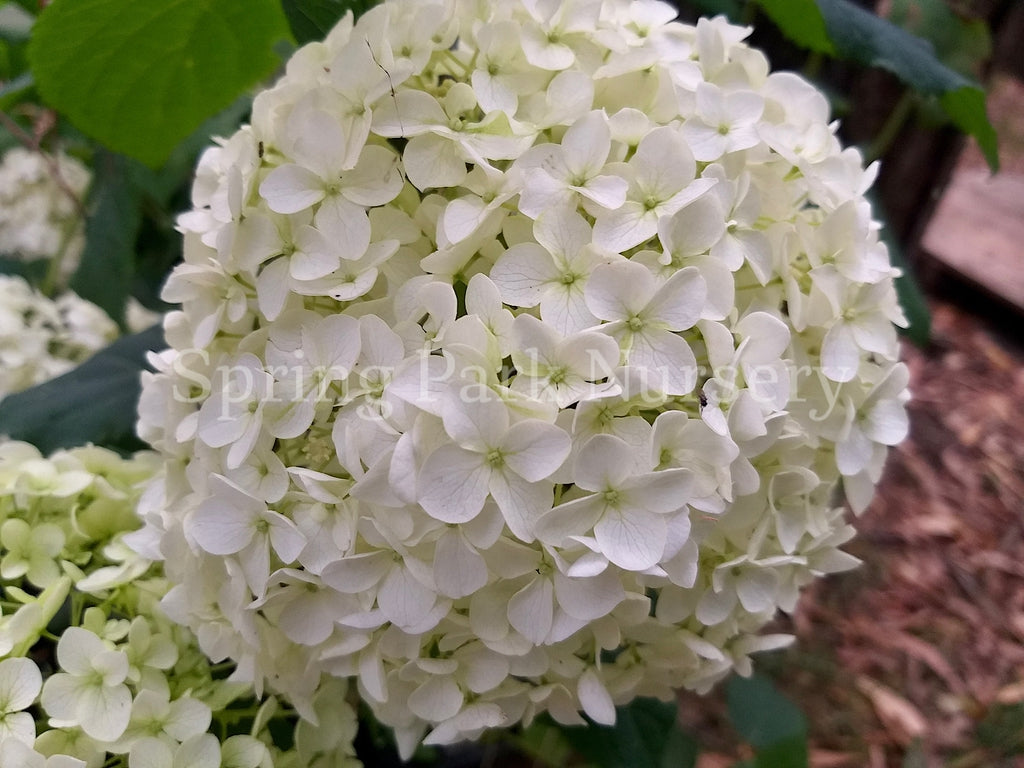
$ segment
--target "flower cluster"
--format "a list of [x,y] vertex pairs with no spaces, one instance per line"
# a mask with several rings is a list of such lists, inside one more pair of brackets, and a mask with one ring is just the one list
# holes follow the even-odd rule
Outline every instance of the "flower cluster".
[[74,271],[84,247],[84,222],[80,213],[82,202],[91,181],[91,172],[75,158],[62,152],[52,155],[18,146],[8,150],[0,161],[0,253],[27,261],[58,259],[60,274],[66,277]]
[[56,377],[68,371],[114,340],[119,334],[117,326],[102,309],[69,291],[52,300],[35,290],[21,277],[0,275],[0,398]]
[[140,540],[175,584],[163,603],[214,660],[235,659],[239,677],[282,694],[309,717],[321,686],[350,675],[379,719],[393,726],[405,755],[421,740],[445,743],[548,713],[561,723],[612,722],[616,705],[639,695],[669,697],[676,686],[705,690],[732,670],[749,671],[749,654],[787,641],[756,633],[778,609],[792,610],[802,584],[857,562],[838,548],[854,534],[843,518],[842,495],[860,511],[873,493],[888,448],[906,433],[907,370],[898,360],[894,271],[864,195],[874,176],[857,151],[840,147],[824,96],[795,74],[771,73],[764,55],[742,42],[750,30],[716,19],[683,26],[668,5],[652,0],[391,0],[296,52],[280,82],[256,98],[250,124],[202,155],[193,190],[194,209],[180,218],[186,257],[168,281],[163,298],[183,305],[164,322],[170,350],[154,357],[140,407],[140,432],[167,460]]
[[[355,711],[345,703],[345,682],[323,687],[318,696],[330,700],[330,714],[316,722],[303,721],[295,730],[295,748],[284,753],[273,744],[268,727],[273,719],[292,728],[296,717],[274,699],[256,703],[251,686],[231,680],[202,654],[192,634],[163,615],[158,602],[168,588],[157,567],[127,545],[139,522],[135,511],[143,487],[160,464],[153,453],[123,459],[107,450],[91,447],[62,451],[46,459],[28,443],[0,443],[0,640],[0,765],[30,768],[283,768],[326,765],[359,768],[352,751]],[[47,717],[36,719],[29,710],[35,703]]]

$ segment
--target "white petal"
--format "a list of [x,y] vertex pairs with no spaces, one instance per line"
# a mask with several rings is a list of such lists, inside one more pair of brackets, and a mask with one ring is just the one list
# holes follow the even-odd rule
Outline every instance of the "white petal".
[[219,768],[221,763],[221,755],[220,744],[217,738],[211,734],[203,733],[189,738],[179,746],[175,753],[172,764],[172,768]]
[[414,89],[407,89],[397,93],[394,99],[384,99],[373,110],[372,128],[375,133],[387,137],[410,137],[419,135],[428,131],[433,127],[447,125],[447,118],[442,107],[430,94]]
[[646,381],[648,387],[665,392],[670,395],[684,395],[692,391],[697,382],[697,363],[693,353],[685,339],[669,331],[653,329],[646,330],[642,333],[634,335],[628,356],[628,365],[645,369],[649,375]]
[[17,740],[27,745],[34,744],[36,737],[36,727],[33,715],[28,712],[9,712],[0,717],[0,744],[8,738]]
[[744,609],[752,613],[757,613],[775,608],[778,589],[778,577],[775,571],[764,568],[754,568],[745,571],[737,577],[736,584],[737,595]]
[[428,616],[436,603],[436,594],[417,580],[406,568],[396,565],[392,569],[379,588],[377,596],[378,605],[386,618],[400,628],[412,628]]
[[536,578],[514,595],[508,602],[508,618],[511,625],[521,634],[535,644],[543,644],[551,629],[554,609],[552,582],[545,578]]
[[579,187],[577,191],[583,196],[606,209],[615,210],[625,203],[628,190],[628,182],[619,176],[609,175],[601,175],[590,178],[583,187]]
[[535,534],[541,541],[560,547],[569,536],[582,536],[588,534],[604,513],[606,505],[602,497],[598,493],[558,505],[542,516],[535,524]]
[[586,670],[580,677],[577,688],[577,694],[584,712],[594,721],[603,725],[614,725],[616,718],[615,706],[607,689],[599,677],[597,671],[592,667]]
[[490,480],[490,491],[506,523],[515,536],[523,541],[530,542],[535,538],[534,527],[540,516],[550,509],[553,499],[553,486],[551,482],[543,481],[532,483],[514,474],[493,473]]
[[717,126],[708,125],[698,120],[690,120],[685,123],[682,130],[695,159],[704,162],[711,162],[718,159],[727,151],[729,143],[727,136],[720,133]]
[[289,259],[280,258],[273,261],[262,269],[257,280],[257,298],[260,311],[267,319],[272,321],[280,315],[290,295],[289,288]]
[[639,264],[627,261],[621,261],[611,264],[602,264],[597,267],[588,279],[585,291],[587,307],[597,317],[608,321],[627,320],[645,308],[657,290],[655,278],[647,268]]
[[699,270],[694,267],[686,267],[673,274],[657,291],[650,301],[645,316],[663,322],[670,330],[679,331],[689,329],[700,319],[707,296],[706,284]]
[[256,519],[252,512],[224,504],[223,500],[217,497],[211,497],[202,503],[188,520],[186,527],[187,532],[203,550],[214,555],[227,555],[239,552],[251,542],[256,530]]
[[664,201],[688,185],[696,177],[696,161],[684,137],[680,135],[677,129],[670,127],[661,127],[653,130],[642,139],[633,158],[630,162],[637,177],[637,182],[647,194],[651,194],[658,200]]
[[90,631],[79,627],[71,626],[64,630],[58,643],[57,650],[57,660],[63,670],[73,675],[84,676],[90,675],[93,670],[92,662],[94,658],[106,652],[108,648],[99,637]]
[[909,431],[909,420],[905,406],[901,402],[894,400],[883,400],[870,410],[863,426],[865,433],[873,440],[884,445],[896,445],[906,438]]
[[734,589],[725,589],[720,592],[715,592],[710,588],[702,595],[695,612],[696,619],[707,626],[714,626],[721,623],[731,614],[737,603],[737,597]]
[[569,183],[574,186],[581,185],[576,179],[585,180],[597,175],[605,164],[611,144],[611,136],[607,121],[607,117],[603,111],[595,110],[576,121],[565,133],[561,142],[563,159],[569,174]]
[[578,619],[590,622],[609,614],[626,596],[617,572],[606,568],[597,575],[574,578],[556,572],[554,583],[558,603],[566,613]]
[[422,191],[429,188],[454,187],[462,183],[467,174],[465,161],[462,157],[455,142],[433,134],[427,134],[411,138],[405,149],[403,156],[405,170],[410,182]]
[[851,381],[858,371],[860,360],[860,350],[855,341],[851,328],[846,322],[839,320],[833,324],[826,334],[822,346],[822,372],[830,379],[837,382]]
[[290,214],[307,209],[326,197],[323,181],[314,173],[306,168],[293,164],[286,164],[273,169],[260,185],[260,194],[267,202],[268,207],[277,213]]
[[440,447],[427,457],[420,472],[418,483],[418,502],[431,517],[446,523],[462,523],[473,519],[482,509],[489,492],[488,486],[491,470],[482,454],[469,451],[451,444]]
[[576,255],[580,250],[591,242],[591,227],[574,208],[555,208],[541,213],[534,225],[534,236],[538,243],[551,254],[567,260]]
[[672,254],[685,258],[708,252],[726,233],[725,214],[717,196],[713,194],[705,194],[683,207],[670,218],[666,217],[659,221],[658,229],[663,243]]
[[311,169],[321,178],[328,179],[343,168],[346,162],[345,149],[345,133],[341,125],[332,115],[311,105],[307,102],[300,105],[290,113],[286,123],[285,138],[287,149],[298,164]]
[[836,443],[835,449],[836,463],[839,470],[843,475],[854,475],[865,469],[870,462],[874,449],[873,444],[863,431],[855,424],[846,438]]
[[455,244],[469,237],[481,226],[489,211],[488,207],[481,198],[473,196],[466,196],[452,201],[447,205],[440,219],[440,225],[450,243]]
[[365,254],[371,240],[371,229],[369,219],[364,208],[340,197],[334,197],[324,202],[319,209],[315,218],[315,226],[332,246],[332,253],[343,259],[356,260]]
[[428,722],[439,722],[455,716],[463,706],[464,696],[459,687],[451,677],[438,675],[432,677],[409,695],[407,702],[410,712]]
[[342,593],[356,594],[370,590],[380,581],[392,566],[392,561],[386,552],[374,552],[347,556],[326,566],[321,575],[325,583]]
[[694,473],[689,468],[675,468],[645,474],[633,477],[622,486],[624,493],[628,499],[628,504],[654,513],[665,514],[679,510],[686,505],[690,498],[694,479]]
[[173,757],[170,747],[163,740],[153,737],[144,737],[133,744],[129,753],[129,768],[171,768]]
[[384,147],[370,144],[363,148],[356,166],[342,175],[343,185],[340,192],[347,200],[360,206],[371,207],[384,205],[392,201],[401,191],[405,183],[399,168],[399,158],[395,153]]
[[554,425],[535,419],[528,419],[511,426],[502,442],[501,449],[506,463],[511,470],[527,480],[533,482],[539,481],[552,474],[559,468],[568,456],[571,448],[571,440],[563,430]]
[[121,737],[127,727],[130,717],[132,697],[127,685],[119,685],[112,687],[99,687],[93,684],[79,689],[76,704],[76,710],[82,729],[88,735],[100,741],[113,741]]
[[507,406],[500,400],[487,392],[483,399],[471,399],[452,396],[442,405],[442,416],[445,429],[452,439],[464,447],[476,451],[485,451],[498,447],[502,442],[509,428],[509,416]]
[[589,439],[575,459],[575,483],[582,489],[601,492],[619,488],[630,474],[634,461],[632,452],[628,444],[622,439],[612,435],[599,434]]
[[204,732],[209,728],[211,720],[211,711],[209,706],[201,701],[187,696],[177,699],[171,703],[171,719],[165,726],[166,733],[179,741],[184,741],[190,737]]
[[437,541],[434,557],[433,573],[435,584],[442,595],[456,599],[473,594],[487,583],[488,571],[483,559],[466,541],[458,531],[449,530]]
[[641,509],[614,510],[610,508],[594,526],[594,534],[602,553],[612,562],[625,570],[636,571],[643,571],[655,564],[662,558],[667,538],[667,527],[664,517]]
[[284,564],[289,564],[295,561],[307,544],[306,539],[291,520],[277,513],[270,512],[263,517],[270,525],[269,534],[273,549]]
[[302,645],[316,646],[329,638],[333,631],[335,623],[331,614],[329,602],[319,599],[292,599],[283,609],[277,623],[290,640]]
[[379,652],[375,644],[370,644],[359,656],[359,680],[362,686],[373,700],[380,702],[385,702],[388,696],[383,665]]
[[642,204],[628,199],[622,206],[615,210],[603,212],[597,217],[593,232],[593,243],[604,250],[620,253],[641,244],[657,233],[657,217],[649,214]]
[[501,255],[492,268],[489,276],[498,288],[505,303],[515,306],[530,307],[535,306],[540,302],[547,283],[557,280],[559,275],[551,256],[544,248],[532,243],[524,243],[514,246]]
[[32,660],[25,658],[8,658],[0,662],[0,712],[9,713],[25,709],[31,705],[39,694],[42,687],[42,678],[39,669]]

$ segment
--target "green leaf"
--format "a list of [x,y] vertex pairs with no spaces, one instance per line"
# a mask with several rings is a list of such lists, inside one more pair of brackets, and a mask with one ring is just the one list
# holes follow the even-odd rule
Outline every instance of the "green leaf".
[[998,169],[998,156],[995,132],[990,123],[985,108],[985,94],[979,86],[940,62],[929,43],[847,0],[815,0],[829,35],[841,57],[888,70],[920,94],[937,96],[949,117],[959,129],[975,137],[994,173]]
[[174,194],[190,187],[199,155],[212,144],[212,136],[226,137],[234,134],[250,112],[253,99],[247,94],[238,98],[226,108],[204,121],[197,130],[176,146],[161,168],[154,170],[138,163],[134,164],[133,177],[140,189],[163,209],[167,208]]
[[836,51],[826,30],[825,21],[814,0],[758,0],[758,4],[764,12],[779,28],[785,36],[798,45],[823,54],[834,55]]
[[242,92],[270,74],[279,63],[271,47],[289,32],[279,2],[272,0],[55,0],[38,17],[28,52],[40,93],[49,105],[65,115],[83,131],[113,149],[155,167],[163,163],[176,145],[210,116],[232,103]]
[[799,735],[781,741],[761,749],[757,750],[753,763],[753,768],[807,768],[809,761],[807,740],[805,735]]
[[282,6],[295,40],[300,44],[317,40],[322,40],[341,18],[350,10],[358,17],[377,4],[376,0],[282,0]]
[[91,443],[123,451],[134,451],[144,446],[135,435],[136,411],[140,388],[140,373],[145,369],[145,352],[165,348],[161,326],[155,326],[142,333],[123,337],[76,368],[60,377],[19,393],[9,395],[0,402],[0,431],[13,439],[31,442],[45,453]]
[[746,678],[734,675],[727,683],[727,704],[731,721],[742,738],[757,750],[764,750],[775,747],[793,739],[806,739],[806,721],[799,708],[779,692],[771,681],[759,674]]
[[679,729],[677,722],[677,706],[673,703],[664,703],[653,699],[641,698],[627,706],[618,708],[616,723],[613,727],[597,726],[564,728],[563,732],[568,742],[593,766],[597,768],[692,768],[696,763],[698,748],[694,739]]
[[94,161],[94,179],[87,204],[86,241],[80,264],[71,281],[71,288],[82,297],[98,305],[117,322],[122,322],[126,302],[130,291],[134,269],[136,239],[142,220],[142,199],[137,187],[132,181],[132,162],[127,158],[104,151],[98,151]]
[[982,151],[992,172],[997,172],[999,168],[998,145],[997,134],[987,115],[984,91],[979,88],[971,86],[964,86],[958,89],[947,91],[941,95],[939,101],[944,110],[956,126],[963,132],[975,137],[979,147]]
[[892,0],[888,16],[892,22],[929,41],[934,47],[938,58],[952,68],[967,75],[975,75],[982,63],[992,55],[992,40],[987,25],[983,20],[966,18],[954,12],[947,0]]
[[12,256],[0,255],[0,275],[9,275],[21,277],[34,286],[38,286],[45,277],[48,265],[45,260],[26,261]]

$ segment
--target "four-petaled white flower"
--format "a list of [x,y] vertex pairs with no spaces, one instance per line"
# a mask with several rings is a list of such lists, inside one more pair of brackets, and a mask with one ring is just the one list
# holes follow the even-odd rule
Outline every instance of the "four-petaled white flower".
[[234,555],[239,562],[251,590],[257,595],[262,595],[269,577],[272,552],[286,565],[294,562],[306,544],[306,540],[291,520],[277,512],[268,509],[264,502],[250,495],[224,477],[215,475],[208,480],[214,495],[200,505],[189,520],[187,531],[199,547],[213,555]]
[[40,671],[34,662],[25,658],[7,658],[0,662],[0,743],[9,738],[19,740],[27,745],[31,745],[35,741],[36,731],[34,719],[31,713],[23,711],[34,703],[42,688],[42,679]]
[[57,644],[57,660],[62,670],[48,678],[42,688],[41,704],[51,719],[51,723],[58,726],[78,726],[91,737],[101,741],[114,741],[123,734],[130,720],[132,697],[128,687],[124,684],[129,670],[128,658],[123,651],[115,650],[93,633],[83,628],[72,626],[65,630]]
[[629,365],[644,371],[650,376],[650,386],[671,395],[687,394],[692,391],[697,380],[696,360],[688,342],[677,333],[691,328],[701,316],[707,291],[704,280],[697,268],[689,267],[680,270],[661,285],[647,268],[635,263],[625,261],[597,267],[588,282],[585,295],[588,308],[596,317],[608,322],[595,328],[617,340]]
[[554,507],[536,526],[541,540],[557,546],[563,544],[567,537],[588,535],[592,530],[599,551],[611,562],[626,570],[642,571],[656,564],[664,554],[668,532],[667,514],[681,509],[688,503],[693,480],[690,469],[680,468],[657,471],[635,471],[636,457],[626,442],[612,435],[597,435],[587,442],[576,458],[576,486],[589,494]]
[[477,402],[461,402],[452,397],[446,399],[441,409],[445,430],[453,442],[444,444],[431,453],[424,462],[419,477],[419,502],[429,515],[445,523],[464,523],[473,519],[482,509],[489,494],[493,497],[511,529],[523,540],[532,540],[531,525],[540,514],[550,508],[553,484],[544,480],[556,471],[569,454],[570,442],[568,435],[557,426],[533,418],[511,423],[508,407],[493,395],[486,394]]
[[41,523],[33,527],[17,517],[5,521],[0,528],[0,542],[7,551],[0,562],[0,574],[5,579],[14,579],[24,576],[34,585],[44,589],[49,586],[61,576],[61,571],[56,559],[63,549],[65,541],[64,533],[58,526],[51,523]]

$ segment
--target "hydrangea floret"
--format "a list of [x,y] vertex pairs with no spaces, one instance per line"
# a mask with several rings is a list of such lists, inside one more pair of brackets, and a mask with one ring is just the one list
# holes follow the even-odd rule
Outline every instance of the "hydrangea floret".
[[11,275],[0,275],[0,398],[56,377],[70,370],[115,339],[119,332],[116,323],[100,308],[70,291],[64,292],[55,299],[48,298],[34,288],[23,278]]
[[864,195],[876,174],[856,150],[841,147],[824,96],[796,74],[771,72],[764,55],[743,42],[750,31],[715,17],[687,26],[657,0],[390,0],[295,52],[278,84],[256,97],[250,123],[202,155],[193,189],[194,208],[179,219],[186,257],[167,282],[164,299],[182,304],[164,323],[170,349],[153,357],[140,406],[140,433],[166,460],[136,545],[163,564],[172,587],[162,603],[213,659],[237,662],[236,679],[283,696],[313,722],[324,692],[350,676],[378,719],[392,726],[406,756],[421,742],[446,743],[549,713],[559,723],[612,722],[618,705],[638,696],[670,697],[679,686],[704,692],[733,669],[749,674],[751,654],[789,641],[758,632],[779,609],[792,611],[803,584],[857,563],[839,548],[853,536],[842,501],[861,512],[870,500],[888,449],[906,435],[907,368],[899,362],[895,325],[904,324],[889,258]]
[[[32,445],[16,442],[0,443],[0,550],[4,565],[0,579],[0,765],[23,768],[258,768],[324,766],[359,768],[352,743],[356,718],[344,680],[331,687],[330,731],[325,730],[326,722],[297,724],[296,712],[271,697],[260,703],[251,686],[229,679],[234,664],[215,666],[201,651],[194,635],[164,615],[158,601],[169,589],[159,567],[126,545],[140,524],[136,511],[144,488],[161,464],[156,454],[144,453],[126,459],[104,449],[86,446],[43,457]],[[9,562],[22,563],[27,544],[37,537],[47,544],[32,548],[31,567],[5,567]],[[275,743],[270,729],[291,733],[294,746],[283,751]]]
[[92,177],[91,171],[79,160],[63,151],[50,153],[18,146],[6,151],[0,161],[0,254],[26,261],[56,260],[56,275],[64,281],[76,270],[85,245],[83,205]]

